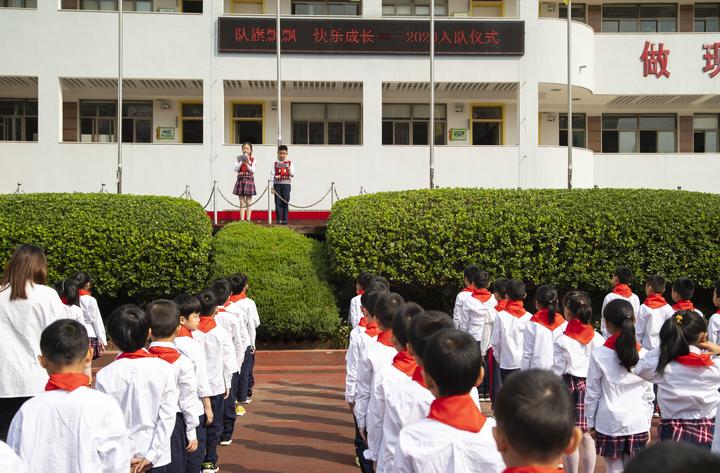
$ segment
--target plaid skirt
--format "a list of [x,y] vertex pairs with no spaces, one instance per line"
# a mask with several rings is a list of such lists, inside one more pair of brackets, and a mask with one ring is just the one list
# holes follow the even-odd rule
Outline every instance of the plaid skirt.
[[576,419],[575,420],[576,426],[578,427],[584,432],[588,432],[588,426],[585,414],[585,404],[586,382],[586,378],[576,377],[566,373],[563,378],[567,385],[573,402],[575,406]]
[[233,194],[239,196],[256,195],[256,188],[255,183],[253,178],[248,178],[238,177],[233,190]]
[[715,419],[711,418],[704,419],[662,419],[658,427],[658,435],[659,441],[685,442],[692,443],[710,450],[713,440],[715,425]]
[[93,360],[100,358],[100,343],[98,338],[96,337],[89,337],[89,344],[90,346],[93,350]]
[[615,459],[619,459],[625,456],[633,457],[637,455],[639,451],[647,446],[649,439],[649,433],[647,432],[636,434],[620,436],[609,436],[596,431],[595,446],[596,444],[596,451],[599,456]]

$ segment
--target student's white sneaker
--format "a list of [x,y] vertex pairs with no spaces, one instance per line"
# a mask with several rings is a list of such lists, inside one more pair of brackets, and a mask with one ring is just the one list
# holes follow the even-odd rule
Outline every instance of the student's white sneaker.
[[225,440],[221,440],[219,443],[219,445],[223,446],[227,446],[232,444],[232,439],[229,439]]
[[219,471],[219,467],[217,467],[215,463],[211,462],[204,462],[201,467],[202,467],[202,473],[218,473]]
[[241,402],[244,404],[250,404],[252,402],[251,398],[248,398]]

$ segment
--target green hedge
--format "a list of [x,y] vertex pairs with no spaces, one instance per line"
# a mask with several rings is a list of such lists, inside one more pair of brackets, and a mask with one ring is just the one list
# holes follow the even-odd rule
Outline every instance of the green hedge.
[[93,279],[96,294],[104,298],[144,298],[174,294],[180,291],[195,291],[201,289],[207,278],[212,225],[200,205],[194,201],[165,197],[103,194],[28,194],[0,196],[0,262],[3,268],[17,246],[26,243],[36,244],[44,248],[48,257],[50,281],[58,280],[80,270],[88,271]]
[[334,207],[326,235],[329,255],[334,276],[346,281],[365,270],[381,273],[395,283],[418,291],[439,291],[444,294],[452,293],[462,281],[462,269],[473,262],[487,269],[493,277],[507,276],[537,283],[554,283],[563,288],[578,287],[591,291],[608,289],[610,274],[616,265],[625,264],[634,269],[636,282],[642,282],[647,274],[660,273],[672,278],[682,275],[690,277],[706,288],[720,275],[720,195],[680,191],[607,189],[567,190],[509,190],[439,189],[374,194],[340,200]]
[[239,272],[245,273],[249,279],[249,296],[256,302],[261,320],[258,336],[264,339],[285,340],[310,339],[327,339],[332,337],[339,327],[339,315],[331,287],[326,281],[326,258],[323,244],[285,228],[266,228],[247,223],[236,223],[227,226],[217,233],[213,240],[213,256],[211,266],[211,279]]

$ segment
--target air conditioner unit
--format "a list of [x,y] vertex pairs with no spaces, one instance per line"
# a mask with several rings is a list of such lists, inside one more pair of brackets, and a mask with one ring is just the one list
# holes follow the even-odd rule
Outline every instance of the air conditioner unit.
[[540,4],[540,8],[541,16],[544,14],[550,14],[555,12],[557,7],[555,3],[544,2]]

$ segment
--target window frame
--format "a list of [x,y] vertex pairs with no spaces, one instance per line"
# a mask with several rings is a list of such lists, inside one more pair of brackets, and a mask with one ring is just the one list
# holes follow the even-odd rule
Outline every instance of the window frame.
[[[183,100],[179,102],[179,125],[180,123],[179,143],[184,144],[190,144],[195,145],[204,144],[204,129],[203,132],[202,141],[198,143],[194,142],[190,143],[185,143],[184,130],[184,120],[198,121],[202,122],[204,126],[204,117],[205,109],[204,104],[202,100]],[[183,105],[195,105],[199,104],[203,106],[202,110],[203,110],[202,116],[198,117],[188,116],[183,116]]]
[[[415,117],[414,112],[416,106],[427,106],[429,111],[429,103],[405,102],[383,102],[382,106],[388,105],[405,106],[410,107],[410,115],[408,118],[400,117],[386,117],[381,113],[381,121],[383,126],[387,122],[392,123],[393,131],[393,143],[383,143],[381,138],[381,146],[429,146],[430,134],[430,117]],[[442,143],[435,142],[434,146],[445,146],[448,144],[447,135],[448,128],[447,103],[435,103],[436,107],[440,106],[445,108],[445,116],[441,118],[434,117],[436,131],[438,123],[444,126],[444,130],[442,134]],[[418,144],[414,142],[414,123],[426,123],[428,128],[427,133],[427,142]],[[395,130],[396,123],[407,123],[409,127],[408,132],[409,139],[407,144],[401,143],[396,143]]]
[[[361,2],[357,1],[347,0],[299,0],[291,2],[291,15],[296,16],[308,16],[317,17],[328,16],[357,17],[362,16],[362,7]],[[305,14],[300,14],[296,13],[296,7],[298,4],[317,5],[324,5],[326,13],[320,14],[309,13]],[[354,5],[358,11],[354,14],[343,14],[337,15],[329,12],[329,6],[332,4]]]
[[[567,123],[567,113],[558,113],[558,123],[559,141],[558,139],[559,146],[563,146],[567,147],[567,134],[568,130]],[[582,130],[583,134],[583,139],[581,145],[575,144],[574,135],[573,138],[573,148],[587,148],[587,114],[583,112],[572,112],[573,119],[577,117],[582,116],[583,122],[583,128],[581,129],[573,127],[573,134],[577,131]],[[566,127],[563,128],[561,125],[563,116],[565,116],[566,122]],[[565,144],[562,144],[560,139],[565,137]]]
[[[668,113],[603,113],[601,116],[601,141],[603,154],[674,154],[678,153],[679,126],[678,123],[678,114]],[[646,152],[642,151],[641,132],[652,131],[656,133],[663,132],[673,131],[674,135],[673,146],[673,151],[669,152],[661,151],[656,150]],[[617,132],[621,131],[628,132],[633,131],[635,135],[634,148],[631,152],[620,151],[619,146],[617,151],[607,151],[605,148],[605,132]],[[673,117],[675,126],[672,130],[669,129],[659,128],[648,130],[641,128],[640,122],[642,118],[651,118],[654,117]],[[605,129],[605,117],[633,117],[636,121],[635,130]],[[656,145],[660,141],[656,139]]]
[[[290,130],[292,144],[304,146],[362,146],[363,142],[363,130],[362,126],[363,118],[363,110],[361,102],[292,102],[290,116],[291,120],[291,132]],[[328,143],[329,139],[329,123],[334,123],[340,120],[328,120],[328,105],[342,105],[346,106],[351,105],[358,107],[359,115],[357,122],[358,128],[358,143],[350,144],[345,143],[346,139],[346,123],[355,121],[347,120],[342,120],[343,126],[343,143]],[[324,108],[323,131],[323,143],[310,143],[310,131],[309,120],[295,120],[293,114],[293,108],[298,105],[322,105]],[[308,124],[307,128],[306,143],[296,143],[294,128],[296,122],[303,122]]]
[[[231,144],[243,144],[237,141],[236,130],[237,132],[237,122],[255,122],[260,121],[261,127],[261,141],[258,143],[253,143],[253,145],[258,144],[265,144],[265,133],[266,129],[265,122],[266,118],[265,109],[265,102],[253,101],[232,101],[230,110],[231,130]],[[235,117],[234,113],[235,105],[259,105],[261,108],[261,116],[259,119],[256,117]]]
[[[118,12],[118,2],[119,0],[79,0],[77,9],[81,11],[103,11],[101,12],[109,11],[113,11]],[[85,1],[90,1],[97,2],[99,8],[84,8]],[[100,8],[102,2],[106,2],[111,1],[114,3],[114,8],[104,9],[106,8]]]
[[[505,142],[506,126],[505,127],[506,116],[505,103],[473,103],[469,105],[470,117],[470,138],[469,142],[471,146],[504,146]],[[500,123],[500,129],[498,136],[500,143],[491,145],[474,144],[473,127],[475,122],[480,123]],[[473,118],[473,109],[477,107],[484,108],[500,108],[501,114],[501,119],[477,119]]]
[[[35,103],[35,109],[39,112],[38,107],[38,98],[4,98],[0,98],[0,102],[22,103],[22,114],[4,115],[0,115],[0,120],[4,121],[5,117],[15,120],[19,120],[20,124],[20,132],[21,138],[20,140],[10,139],[6,139],[0,136],[0,142],[28,142],[32,143],[38,141],[38,139],[28,139],[28,131],[27,120],[30,118],[34,118],[38,121],[39,113],[34,114],[27,114],[28,103]],[[39,123],[37,126],[37,133],[39,138]]]
[[[90,134],[91,138],[90,143],[105,143],[98,140],[100,135],[99,131],[98,120],[110,120],[112,124],[111,129],[112,133],[108,136],[112,137],[107,143],[116,143],[117,141],[118,126],[117,121],[117,100],[87,99],[88,100],[80,99],[78,102],[78,136],[82,143],[82,136],[87,133],[82,133],[82,123],[83,119],[88,119],[92,120],[91,128],[92,130]],[[112,116],[106,115],[100,115],[99,112],[95,116],[83,115],[83,104],[111,104],[115,107],[115,112]]]
[[[575,21],[580,22],[586,24],[588,23],[587,18],[587,3],[572,3],[571,7],[573,11],[581,7],[582,9],[582,14],[583,14],[581,19],[576,19],[574,15],[572,15],[571,21]],[[563,14],[563,10],[567,10],[567,6],[564,2],[558,3],[558,19],[567,19],[567,13]]]
[[[473,18],[501,18],[505,16],[505,2],[502,0],[498,1],[494,0],[470,0],[469,6],[469,10],[468,15]],[[482,7],[493,8],[499,8],[499,12],[498,16],[493,16],[475,15],[474,12],[475,8],[484,8]]]
[[230,9],[230,13],[235,14],[247,14],[242,12],[238,10],[238,5],[260,5],[260,14],[265,14],[265,6],[263,0],[229,0]]
[[[699,3],[695,3],[693,11],[693,32],[720,32],[720,3],[712,2],[703,2]],[[717,10],[717,16],[708,16],[698,17],[697,12],[698,6],[708,6],[710,5],[715,6]],[[707,19],[715,19],[718,25],[717,29],[707,30]],[[701,30],[697,28],[699,22],[703,22],[703,29]]]
[[[381,17],[405,17],[409,18],[422,17],[420,18],[430,17],[430,11],[429,13],[430,2],[424,3],[426,0],[383,0],[381,6]],[[449,17],[449,0],[440,0],[440,2],[435,2],[435,9],[444,6],[446,10],[444,14],[436,12],[435,17]],[[400,5],[409,6],[411,10],[411,14],[407,15],[397,13],[397,6]],[[427,6],[428,10],[428,14],[416,14],[416,7],[424,7]],[[392,7],[396,10],[394,14],[385,14],[385,7]]]
[[[123,4],[123,11],[129,11],[145,13],[150,13],[155,11],[155,7],[154,0],[122,0]],[[145,10],[138,10],[137,8],[137,4],[139,1],[144,3],[149,2],[150,2],[150,9],[149,11]],[[125,8],[124,3],[127,2],[132,2],[134,6],[130,9]]]
[[[601,9],[601,32],[606,33],[663,33],[678,32],[679,8],[677,3],[604,3]],[[673,17],[643,17],[641,14],[642,9],[657,6],[667,7],[674,6],[675,12]],[[610,18],[606,17],[606,8],[620,7],[618,6],[630,7],[634,7],[636,11],[636,17],[630,17]],[[671,31],[661,31],[659,27],[661,20],[667,20],[674,19],[674,29]],[[620,21],[631,21],[636,25],[633,31],[621,31],[620,26]],[[643,21],[655,21],[656,26],[654,31],[642,31],[641,26]],[[610,22],[617,22],[617,31],[608,31],[605,25]]]
[[[18,1],[16,0],[0,0],[0,8],[5,8],[28,9],[37,9],[37,0],[19,0],[22,2],[22,6],[9,5],[8,3],[12,1]],[[29,7],[28,5],[29,1],[31,3]]]
[[[693,153],[703,154],[710,153],[720,153],[720,113],[697,113],[693,115]],[[697,150],[695,141],[698,134],[702,133],[703,137],[708,132],[712,132],[716,134],[715,151],[708,151],[704,149],[700,151]],[[701,117],[714,117],[717,121],[715,128],[696,128],[695,123],[695,119],[700,116]]]
[[[154,113],[153,100],[123,100],[122,107],[122,121],[120,133],[122,134],[124,125],[126,120],[132,121],[133,131],[133,141],[128,141],[123,138],[123,143],[136,143],[145,144],[154,142],[153,135]],[[150,105],[150,117],[130,117],[125,115],[125,107],[134,104]],[[137,121],[150,121],[150,141],[137,141]]]

